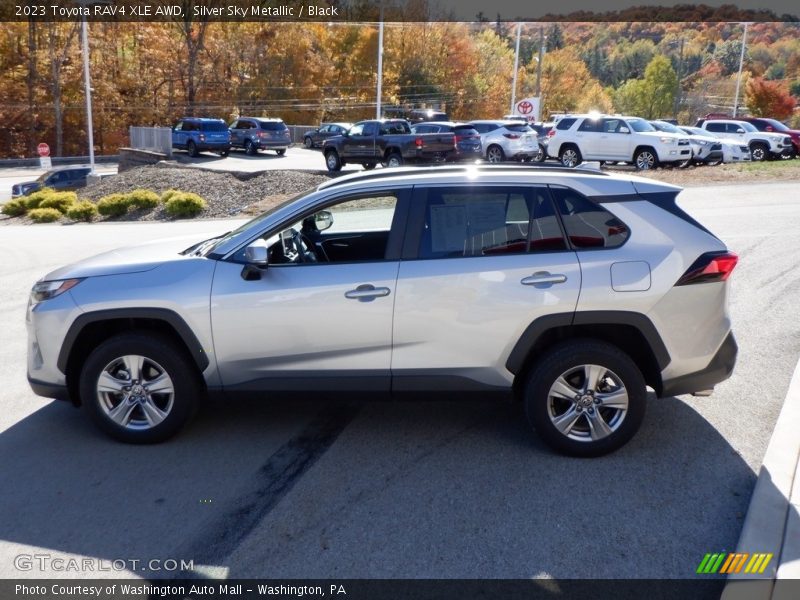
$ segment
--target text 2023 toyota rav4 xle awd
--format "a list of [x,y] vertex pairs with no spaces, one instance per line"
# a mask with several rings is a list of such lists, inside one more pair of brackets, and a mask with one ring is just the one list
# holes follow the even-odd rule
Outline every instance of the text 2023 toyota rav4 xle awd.
[[633,436],[643,419],[648,385],[660,397],[708,391],[731,374],[737,353],[727,310],[728,278],[738,259],[723,243],[674,204],[679,188],[643,179],[574,169],[488,166],[384,170],[334,179],[219,237],[190,245],[174,241],[109,252],[51,272],[33,287],[28,312],[28,377],[36,394],[81,403],[97,424],[114,437],[129,442],[156,442],[170,437],[189,419],[198,400],[208,394],[256,394],[266,399],[299,392],[391,393],[475,392],[521,398],[532,426],[554,449],[577,456],[599,455],[621,446]]

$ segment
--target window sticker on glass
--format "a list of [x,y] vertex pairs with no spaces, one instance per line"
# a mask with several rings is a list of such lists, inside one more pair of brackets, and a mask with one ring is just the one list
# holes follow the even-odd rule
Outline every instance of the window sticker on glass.
[[432,241],[432,252],[450,252],[463,251],[467,228],[467,214],[465,205],[435,205],[430,207]]

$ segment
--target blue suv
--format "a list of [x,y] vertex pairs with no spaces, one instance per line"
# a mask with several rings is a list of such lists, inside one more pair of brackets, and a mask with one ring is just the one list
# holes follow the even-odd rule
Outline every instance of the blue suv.
[[227,125],[222,119],[202,118],[183,118],[172,128],[172,149],[186,149],[191,157],[196,157],[200,151],[213,151],[224,157],[228,155],[231,147],[231,137]]

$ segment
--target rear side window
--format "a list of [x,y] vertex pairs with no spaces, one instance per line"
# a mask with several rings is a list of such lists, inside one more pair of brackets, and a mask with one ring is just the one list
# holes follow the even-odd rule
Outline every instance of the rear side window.
[[480,134],[473,126],[465,125],[457,125],[452,128],[453,133],[460,137],[477,136]]
[[585,132],[596,132],[600,130],[600,126],[602,121],[598,119],[592,119],[588,118],[583,120],[583,121],[578,128],[578,131]]
[[421,236],[418,257],[422,259],[456,258],[513,254],[567,249],[546,188],[522,187],[493,187],[489,188],[430,188],[426,191],[424,228]]
[[218,121],[206,121],[202,123],[202,131],[227,131],[228,127],[224,122]]
[[601,206],[589,200],[582,195],[568,188],[552,186],[551,190],[558,210],[561,216],[568,237],[573,247],[577,249],[613,248],[621,246],[629,236],[629,230],[625,224]]
[[577,119],[575,118],[565,118],[560,120],[558,124],[556,125],[556,129],[563,131],[570,129]]

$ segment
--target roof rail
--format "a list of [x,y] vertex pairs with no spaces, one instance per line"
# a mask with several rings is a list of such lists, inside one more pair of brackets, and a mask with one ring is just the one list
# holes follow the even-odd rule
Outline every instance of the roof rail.
[[321,190],[352,182],[386,178],[395,176],[417,174],[428,172],[434,172],[438,174],[463,173],[469,171],[491,172],[496,171],[533,171],[557,173],[571,172],[578,172],[582,175],[608,176],[608,173],[601,171],[598,162],[587,162],[574,167],[568,167],[558,164],[547,165],[540,163],[494,164],[489,163],[439,166],[424,166],[404,167],[364,172],[359,172],[340,176],[319,185],[316,189]]

